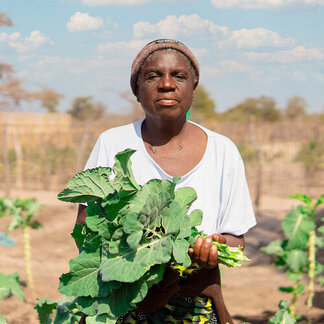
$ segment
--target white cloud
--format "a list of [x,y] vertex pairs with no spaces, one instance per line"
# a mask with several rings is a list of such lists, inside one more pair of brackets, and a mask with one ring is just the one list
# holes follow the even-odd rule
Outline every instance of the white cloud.
[[190,15],[182,15],[178,17],[171,15],[162,20],[156,24],[152,24],[148,22],[140,21],[133,25],[133,34],[135,38],[142,38],[149,35],[155,35],[159,37],[166,38],[173,38],[184,37],[188,38],[194,36],[202,35],[207,36],[211,35],[216,36],[225,36],[228,32],[228,28],[224,26],[220,26],[215,24],[207,19],[202,19],[198,14],[194,14]]
[[212,5],[217,8],[232,8],[257,9],[278,8],[296,4],[296,5],[300,4],[316,6],[317,5],[324,5],[324,0],[211,0]]
[[150,0],[82,0],[82,4],[89,6],[99,6],[118,5],[140,5],[152,1]]
[[217,75],[221,75],[233,73],[243,73],[249,71],[251,71],[251,67],[234,60],[222,60],[224,61],[220,61],[215,64],[211,65],[206,65],[202,67],[202,74],[212,76]]
[[73,16],[71,16],[69,21],[66,25],[70,33],[71,32],[76,32],[87,31],[96,30],[102,27],[103,25],[103,19],[100,17],[93,17],[91,16],[87,13],[76,12]]
[[219,65],[221,69],[224,73],[232,73],[241,72],[245,72],[250,69],[249,68],[247,65],[240,63],[236,61],[230,60],[219,61]]
[[39,31],[37,30],[36,30],[31,32],[30,36],[28,36],[22,41],[16,41],[18,42],[13,41],[9,42],[9,45],[14,48],[20,53],[24,53],[30,51],[35,50],[40,47],[47,44],[49,45],[53,45],[54,43],[47,37]]
[[300,62],[320,61],[324,60],[324,48],[306,48],[303,46],[298,46],[294,48],[289,50],[283,50],[275,52],[250,52],[244,53],[250,60],[254,61],[286,64]]
[[221,47],[234,46],[238,48],[246,48],[269,47],[267,46],[276,47],[289,47],[295,45],[295,40],[291,38],[283,38],[277,33],[267,29],[261,28],[257,28],[253,29],[243,29],[237,30],[232,32],[231,36],[217,44]]
[[148,41],[144,40],[133,40],[129,42],[122,41],[113,43],[114,42],[110,42],[103,44],[98,45],[98,50],[103,53],[110,53],[123,55],[128,56],[132,56],[136,55],[138,51],[148,43]]
[[209,55],[209,50],[206,48],[190,48],[190,49],[197,58],[203,57],[207,57],[205,56]]
[[4,33],[5,32],[1,33],[0,34],[0,42],[6,42],[17,41],[21,36],[22,35],[18,32],[14,32],[10,34]]

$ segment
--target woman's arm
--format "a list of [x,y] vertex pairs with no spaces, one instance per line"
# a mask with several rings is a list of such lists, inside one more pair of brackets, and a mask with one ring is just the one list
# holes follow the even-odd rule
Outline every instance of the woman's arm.
[[85,221],[87,216],[86,210],[87,206],[82,204],[79,204],[77,215],[76,223],[79,224],[85,225]]

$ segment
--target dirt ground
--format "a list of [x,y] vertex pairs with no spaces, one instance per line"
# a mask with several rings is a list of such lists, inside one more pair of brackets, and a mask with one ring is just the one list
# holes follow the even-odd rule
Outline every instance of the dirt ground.
[[[246,252],[251,261],[245,267],[236,269],[223,269],[223,292],[227,306],[234,319],[236,324],[247,322],[253,324],[265,324],[278,308],[278,304],[281,299],[289,300],[289,296],[278,291],[278,286],[285,286],[290,284],[283,273],[270,263],[270,258],[259,252],[259,248],[273,240],[281,237],[280,225],[281,221],[292,205],[297,203],[293,200],[270,197],[264,197],[261,203],[260,214],[258,218],[258,225],[246,235]],[[43,299],[47,296],[54,301],[58,300],[61,296],[57,289],[60,275],[68,271],[68,260],[77,255],[77,250],[74,242],[70,236],[74,224],[76,212],[76,206],[58,201],[56,197],[57,192],[36,191],[12,193],[12,197],[28,198],[35,197],[39,203],[44,204],[43,208],[36,217],[44,227],[42,231],[32,230],[31,234],[32,254],[32,266],[34,279],[38,297]],[[21,301],[13,297],[0,301],[0,314],[6,317],[9,324],[39,324],[29,290],[24,286],[24,291],[26,295],[26,301]],[[8,274],[18,271],[22,284],[26,286],[26,277],[24,267],[22,236],[20,231],[14,231],[11,236],[16,240],[16,246],[8,248],[0,245],[0,271]],[[324,291],[317,286],[313,311],[314,319],[313,323],[324,323]],[[305,315],[306,311],[303,300],[299,306],[299,312]],[[1,219],[0,231],[4,231],[5,219]],[[307,323],[303,320],[298,323]]]

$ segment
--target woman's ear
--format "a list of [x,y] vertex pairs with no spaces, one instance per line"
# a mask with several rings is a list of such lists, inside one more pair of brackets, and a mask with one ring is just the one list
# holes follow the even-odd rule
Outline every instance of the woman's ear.
[[194,81],[193,90],[193,100],[195,97],[196,89],[198,85],[198,80],[196,80]]
[[198,79],[194,80],[193,91],[195,92],[196,89],[198,85],[198,80],[196,80]]

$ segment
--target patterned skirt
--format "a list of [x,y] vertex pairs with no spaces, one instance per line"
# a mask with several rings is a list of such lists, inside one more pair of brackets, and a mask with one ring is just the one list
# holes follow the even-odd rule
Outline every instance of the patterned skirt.
[[207,323],[216,324],[218,323],[216,313],[213,306],[212,300],[208,297],[185,297],[179,299],[177,298],[171,299],[167,305],[153,313],[145,313],[133,311],[119,318],[117,322],[119,324],[132,324],[134,323],[143,324],[180,323],[188,324],[191,323]]
[[[169,300],[167,305],[153,313],[146,313],[133,311],[120,317],[116,323],[121,324],[131,324],[135,323],[142,324],[157,324],[166,323],[170,324],[175,323],[183,323],[185,324],[194,323],[198,324],[203,323],[217,324],[218,323],[215,309],[211,298],[207,297],[195,296],[194,297],[174,298]],[[199,270],[199,266],[196,264],[192,264],[188,269],[181,266],[173,266],[174,269],[178,271],[180,275],[179,282],[180,283],[189,279],[191,274]]]

